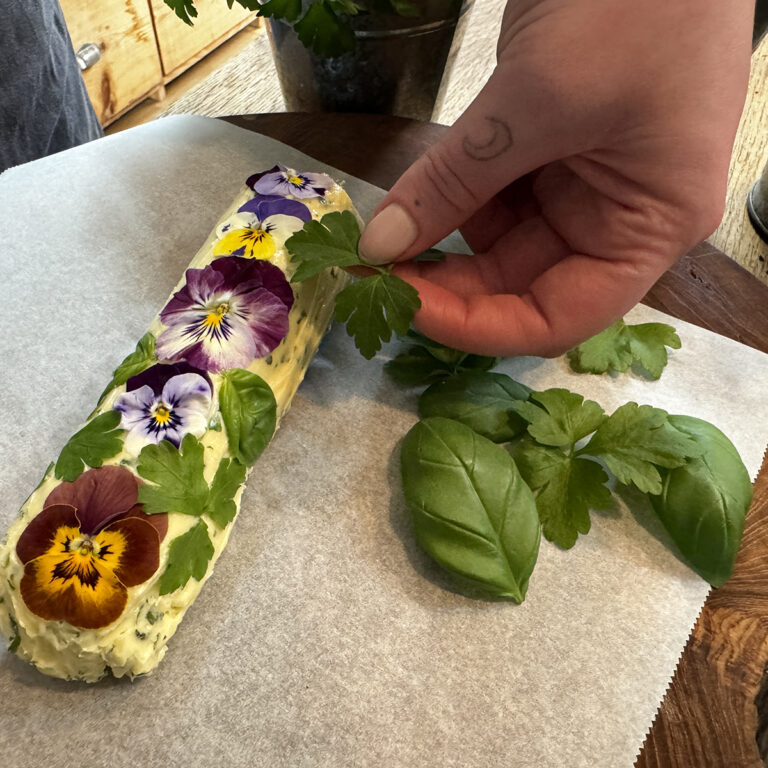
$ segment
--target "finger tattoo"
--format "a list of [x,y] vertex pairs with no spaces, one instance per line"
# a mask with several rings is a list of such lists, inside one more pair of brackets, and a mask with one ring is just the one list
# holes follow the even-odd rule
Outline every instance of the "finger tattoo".
[[511,130],[505,121],[497,117],[488,116],[484,117],[490,127],[490,134],[479,139],[465,136],[462,142],[462,147],[466,155],[473,159],[481,161],[493,160],[505,152],[513,143]]

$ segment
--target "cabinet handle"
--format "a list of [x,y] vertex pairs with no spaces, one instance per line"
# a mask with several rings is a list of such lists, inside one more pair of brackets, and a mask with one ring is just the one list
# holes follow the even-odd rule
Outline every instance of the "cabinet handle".
[[98,62],[101,58],[101,51],[98,45],[94,43],[85,43],[78,48],[75,54],[76,59],[81,70],[86,70]]

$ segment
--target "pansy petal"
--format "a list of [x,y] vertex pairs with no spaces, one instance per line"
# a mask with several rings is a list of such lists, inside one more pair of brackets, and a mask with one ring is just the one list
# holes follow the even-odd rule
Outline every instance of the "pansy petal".
[[211,384],[198,374],[192,373],[186,373],[174,377],[168,380],[163,388],[161,398],[166,403],[173,407],[189,399],[199,402],[201,406],[206,408],[212,396]]
[[276,165],[271,168],[265,171],[259,172],[248,177],[246,181],[246,185],[252,189],[258,180],[268,173],[272,173],[280,170],[280,165]]
[[254,357],[258,358],[265,357],[273,351],[287,334],[289,326],[288,310],[279,298],[262,288],[258,295],[252,296],[251,306],[248,318],[256,348]]
[[81,531],[87,534],[92,534],[112,519],[128,510],[136,504],[138,493],[138,480],[128,469],[115,466],[105,466],[85,471],[73,482],[64,481],[52,491],[47,498],[44,507],[56,504],[68,504],[76,508]]
[[220,239],[214,244],[213,251],[213,255],[217,257],[219,256],[245,253],[250,241],[253,240],[253,229],[239,228],[230,230]]
[[28,608],[39,617],[49,621],[60,620],[79,628],[88,629],[100,628],[111,624],[123,613],[127,600],[127,589],[111,574],[91,573],[83,580],[77,577],[63,579],[55,576],[56,569],[62,562],[53,555],[45,555],[26,564],[24,575],[20,583],[20,593]]
[[113,523],[94,537],[100,546],[112,548],[119,553],[113,573],[125,587],[135,586],[149,579],[159,568],[159,539],[157,531],[147,520],[137,517],[127,517]]
[[116,398],[113,408],[121,413],[120,428],[130,431],[144,422],[148,410],[153,404],[156,396],[151,387],[146,385],[133,391],[123,393]]
[[302,202],[277,195],[259,195],[246,202],[237,212],[248,212],[254,214],[259,221],[264,222],[268,217],[279,214],[295,217],[305,222],[311,220],[312,216],[307,206]]
[[263,223],[264,227],[268,230],[271,236],[275,238],[278,242],[283,243],[293,234],[303,228],[303,221],[295,216],[282,214],[275,214],[266,218]]
[[50,549],[54,542],[58,529],[65,528],[79,529],[79,522],[76,515],[74,506],[67,504],[52,504],[44,508],[26,527],[22,532],[17,542],[16,553],[22,563],[26,563],[44,554]]
[[138,504],[118,519],[123,519],[129,517],[137,517],[153,526],[158,534],[159,541],[163,541],[168,529],[168,518],[167,514],[146,514],[143,510],[142,504]]
[[132,391],[145,385],[150,386],[156,395],[160,395],[166,383],[173,377],[188,373],[194,373],[205,379],[212,391],[210,378],[204,370],[196,368],[185,361],[174,363],[157,363],[144,371],[128,379],[126,383],[126,391]]

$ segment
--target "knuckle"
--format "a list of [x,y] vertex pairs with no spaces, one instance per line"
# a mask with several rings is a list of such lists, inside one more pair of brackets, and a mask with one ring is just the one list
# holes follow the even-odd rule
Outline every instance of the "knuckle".
[[424,176],[431,190],[446,204],[458,212],[477,209],[481,202],[478,196],[463,178],[459,169],[460,165],[441,145],[429,148],[422,158],[422,168]]

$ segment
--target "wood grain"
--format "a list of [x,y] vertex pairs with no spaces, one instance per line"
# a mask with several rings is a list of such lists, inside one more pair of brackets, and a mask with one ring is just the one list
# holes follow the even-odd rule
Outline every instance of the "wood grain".
[[[721,588],[710,593],[636,763],[636,768],[760,768],[763,764],[758,747],[758,729],[761,744],[768,745],[768,729],[759,721],[755,704],[768,654],[768,569],[765,565],[768,543],[768,462],[764,462],[754,488],[754,499],[747,518],[744,537],[732,579]],[[441,126],[382,116],[277,114],[227,118],[230,122],[286,142],[315,157],[384,188],[390,187],[402,172],[447,129]],[[655,284],[643,301],[672,315],[768,352],[768,287],[713,246],[704,242],[683,258]],[[762,695],[768,701],[768,685]]]
[[75,51],[86,42],[96,43],[101,50],[102,59],[83,73],[85,84],[97,115],[102,125],[108,124],[163,84],[163,77],[155,40],[150,11],[146,0],[100,0],[94,3],[87,0],[60,0]]

